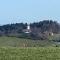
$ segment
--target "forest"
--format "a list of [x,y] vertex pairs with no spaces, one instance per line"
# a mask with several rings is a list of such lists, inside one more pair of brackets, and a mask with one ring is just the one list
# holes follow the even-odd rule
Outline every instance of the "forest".
[[20,23],[8,24],[0,26],[0,36],[5,36],[18,37],[22,38],[35,39],[39,39],[43,40],[44,39],[48,39],[48,35],[49,37],[52,33],[55,34],[60,34],[60,23],[56,22],[58,21],[48,20],[42,20],[44,21],[30,23],[30,28],[31,32],[28,34],[24,33],[24,30],[28,29],[27,28],[28,23]]

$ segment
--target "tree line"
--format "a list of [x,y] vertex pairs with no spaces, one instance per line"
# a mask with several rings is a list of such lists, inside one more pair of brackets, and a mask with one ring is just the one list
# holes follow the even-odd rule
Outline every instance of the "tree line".
[[53,33],[56,34],[60,33],[60,24],[58,22],[50,20],[45,20],[38,22],[30,23],[31,31],[31,33],[30,34],[26,34],[22,31],[27,28],[27,23],[22,23],[8,24],[0,26],[0,36],[12,36],[23,37],[24,35],[25,39],[28,35],[28,38],[32,38],[37,37],[34,39],[46,39],[47,38],[46,35],[47,37],[49,33]]

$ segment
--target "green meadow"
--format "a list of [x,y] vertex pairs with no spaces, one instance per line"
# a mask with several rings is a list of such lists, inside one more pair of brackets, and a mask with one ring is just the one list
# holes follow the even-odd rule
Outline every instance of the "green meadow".
[[22,38],[10,37],[9,37],[3,36],[5,37],[0,37],[0,47],[47,47],[51,46],[55,47],[57,45],[55,44],[49,40],[34,40]]
[[60,47],[59,46],[57,47],[55,43],[54,43],[49,40],[35,40],[20,38],[13,37],[9,37],[3,36],[5,37],[0,37],[0,60],[60,60]]
[[56,47],[28,47],[22,48],[24,47],[19,48],[15,47],[3,47],[1,48],[0,46],[0,60],[60,60],[60,48]]

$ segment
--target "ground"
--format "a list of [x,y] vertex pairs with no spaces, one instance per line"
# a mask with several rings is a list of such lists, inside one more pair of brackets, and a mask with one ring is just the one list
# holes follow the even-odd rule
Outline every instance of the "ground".
[[1,48],[0,46],[0,60],[60,60],[60,48],[54,47],[48,47],[50,48],[46,47],[45,48],[43,47],[31,47],[25,48],[27,47],[24,48],[20,47],[22,48],[10,47],[3,47]]
[[21,38],[12,37],[8,37],[4,36],[5,37],[0,37],[0,47],[5,47],[3,46],[8,47],[45,47],[54,46],[52,47],[56,46],[54,43],[48,40],[34,40]]
[[[55,45],[52,41],[51,43],[50,40],[35,40],[20,38],[13,37],[9,37],[3,36],[5,37],[0,37],[0,60],[60,60],[60,47]],[[50,36],[50,38],[51,38],[51,37]]]

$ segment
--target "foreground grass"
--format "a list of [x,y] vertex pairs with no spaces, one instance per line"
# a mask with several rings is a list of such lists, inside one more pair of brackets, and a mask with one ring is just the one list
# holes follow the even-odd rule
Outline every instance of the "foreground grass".
[[39,47],[35,48],[37,47],[24,48],[18,48],[14,47],[16,48],[12,47],[3,47],[1,48],[0,49],[0,60],[60,60],[60,48],[56,47],[49,47],[49,48],[47,47],[43,48],[45,47],[41,47],[37,48]]

